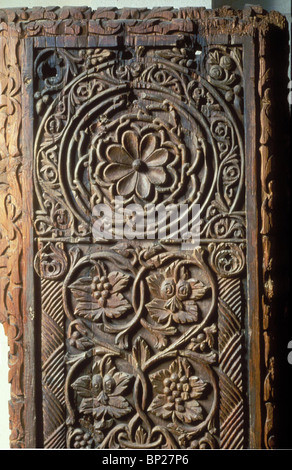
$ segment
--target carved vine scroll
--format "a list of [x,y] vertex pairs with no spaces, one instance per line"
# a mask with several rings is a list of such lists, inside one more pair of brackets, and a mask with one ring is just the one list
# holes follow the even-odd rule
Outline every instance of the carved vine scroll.
[[[193,9],[99,9],[54,7],[0,11],[0,144],[1,316],[10,342],[11,447],[170,449],[273,447],[275,402],[273,393],[275,358],[271,352],[271,329],[266,320],[273,315],[270,245],[272,183],[266,172],[270,160],[271,116],[266,44],[271,29],[285,31],[285,18],[274,12],[268,15],[259,7],[236,11],[226,7],[217,10]],[[115,202],[122,197],[125,205],[139,204],[143,213],[160,206],[185,205],[188,217],[199,204],[199,247],[185,249],[178,229],[171,241],[167,235],[176,225],[166,210],[152,225],[147,238],[95,238],[96,205],[120,212]],[[139,234],[129,213],[122,213],[122,224]],[[261,226],[257,226],[257,204],[262,201]],[[264,253],[264,277],[260,265],[261,241]],[[260,80],[258,90],[253,86],[249,73]],[[247,331],[255,326],[252,345]],[[162,236],[158,225],[164,222],[165,232]],[[251,112],[255,126],[246,120]],[[254,163],[261,159],[261,173]],[[180,213],[178,221],[187,224]],[[255,55],[259,45],[259,64]],[[254,388],[259,398],[253,400]],[[261,359],[265,365],[262,377]]]

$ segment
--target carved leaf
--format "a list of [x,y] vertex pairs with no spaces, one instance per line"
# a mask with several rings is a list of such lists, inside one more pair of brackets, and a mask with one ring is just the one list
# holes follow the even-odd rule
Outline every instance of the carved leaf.
[[109,399],[109,406],[106,407],[106,410],[109,415],[117,419],[127,414],[132,411],[132,409],[128,402],[124,397],[120,396],[110,396]]
[[120,395],[127,389],[129,384],[132,377],[132,375],[124,373],[125,372],[117,371],[113,376],[114,381],[115,379],[116,386],[113,392],[112,391],[112,396]]
[[190,298],[195,300],[199,300],[204,297],[209,288],[210,287],[203,285],[205,284],[201,281],[196,280],[192,279],[187,280],[190,284],[192,289],[192,293],[190,297]]
[[130,277],[130,276],[121,273],[116,271],[112,272],[108,275],[108,279],[112,287],[111,290],[113,293],[122,291],[127,285],[129,281]]
[[174,277],[175,269],[179,263],[181,261],[177,260],[176,260],[168,266],[165,270],[165,278],[172,278]]
[[95,308],[93,308],[93,306],[91,302],[80,302],[82,301],[78,302],[77,306],[74,312],[75,315],[78,316],[82,317],[86,319],[94,321],[98,321],[101,317],[103,313],[103,309],[99,307]]
[[70,287],[72,291],[74,297],[78,300],[84,299],[84,296],[89,296],[89,287],[91,283],[91,278],[87,277],[83,277],[78,279],[70,285]]
[[131,306],[127,299],[124,298],[122,294],[118,293],[119,294],[114,294],[109,298],[107,302],[107,306],[103,310],[108,317],[111,318],[118,318],[126,312]]
[[202,421],[203,419],[203,412],[202,408],[196,400],[191,400],[193,401],[186,401],[184,405],[185,409],[183,413],[176,411],[176,415],[181,421],[189,424],[196,421]]
[[92,396],[90,389],[91,382],[91,378],[90,374],[85,376],[80,377],[72,384],[72,388],[77,391],[78,395],[82,396],[80,397],[88,398]]
[[217,331],[217,327],[216,324],[212,324],[210,327],[206,327],[205,326],[204,331],[206,335],[206,341],[207,343],[210,348],[213,348],[215,341],[214,335]]
[[169,318],[170,313],[169,311],[165,309],[165,303],[163,300],[155,298],[150,302],[146,305],[146,307],[149,313],[154,320],[160,323],[163,322]]
[[177,323],[183,324],[188,323],[193,323],[197,321],[198,319],[198,307],[196,303],[192,301],[185,301],[184,304],[185,310],[178,311],[178,312],[173,314],[173,320]]
[[148,284],[149,289],[152,296],[152,297],[159,298],[161,295],[161,285],[164,280],[164,276],[163,275],[159,273],[160,274],[154,274],[147,277],[146,280]]
[[209,53],[208,58],[208,63],[213,64],[219,64],[220,58],[219,53],[216,49],[216,51],[212,52]]
[[152,374],[151,374],[150,378],[154,391],[158,393],[162,393],[163,391],[163,380],[169,376],[169,375],[168,371],[162,370],[160,370],[156,372]]
[[[95,322],[100,320],[103,314],[110,318],[118,318],[126,312],[132,306],[129,302],[119,291],[125,288],[129,280],[129,276],[116,272],[111,272],[108,277],[104,276],[105,280],[101,286],[100,277],[83,277],[78,279],[69,286],[77,302],[74,314],[80,316]],[[99,267],[95,267],[93,273],[94,274],[99,273],[100,275],[105,273]],[[106,298],[102,298],[102,293],[106,293]]]
[[190,387],[191,385],[191,390],[190,394],[191,398],[195,398],[197,399],[201,398],[201,397],[205,390],[207,385],[208,384],[201,379],[195,376],[191,376],[189,379]]
[[172,362],[169,368],[170,375],[171,374],[176,374],[179,376],[186,375],[186,377],[189,377],[190,373],[190,366],[188,362],[186,360],[179,357],[178,359]]
[[83,398],[80,404],[79,408],[80,412],[85,414],[90,414],[93,412],[94,408],[93,402],[93,398],[92,396],[89,398]]
[[151,355],[150,350],[146,342],[143,338],[139,337],[138,337],[135,342],[132,350],[132,354],[137,366],[143,368],[144,364],[147,362]]
[[147,439],[147,435],[146,433],[141,426],[139,426],[135,434],[135,440],[138,444],[142,444],[146,443]]
[[148,409],[149,412],[153,412],[157,417],[160,417],[164,419],[168,419],[172,414],[172,410],[168,410],[165,406],[166,404],[166,400],[164,395],[157,395],[152,402]]

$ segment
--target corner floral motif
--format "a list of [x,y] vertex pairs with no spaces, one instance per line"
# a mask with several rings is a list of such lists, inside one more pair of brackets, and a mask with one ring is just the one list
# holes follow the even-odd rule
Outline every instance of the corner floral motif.
[[170,155],[167,148],[161,146],[158,136],[148,133],[143,136],[132,130],[127,130],[122,134],[121,143],[111,144],[106,151],[106,156],[109,163],[104,170],[104,176],[106,180],[115,184],[117,194],[121,196],[130,196],[134,194],[139,198],[143,200],[148,200],[156,186],[164,185],[167,180],[167,169],[166,165],[169,160]]
[[197,400],[201,398],[208,384],[200,378],[191,374],[191,366],[187,360],[179,358],[172,362],[169,368],[161,370],[149,376],[154,390],[157,394],[147,410],[156,416],[163,419],[171,419],[174,424],[178,420],[183,423],[188,424],[203,421],[204,417],[204,410]]
[[242,70],[241,66],[242,60],[242,51],[239,47],[229,49],[222,46],[220,49],[211,49],[207,55],[208,81],[223,92],[227,102],[233,102],[235,108],[240,115],[242,114]]
[[74,315],[97,322],[107,317],[111,319],[116,319],[120,317],[131,308],[131,305],[121,292],[126,288],[129,281],[129,276],[117,271],[107,272],[107,267],[99,260],[92,269],[89,276],[79,278],[69,286],[77,302],[74,313]]
[[165,272],[151,275],[146,278],[151,295],[155,298],[145,305],[151,317],[156,321],[160,323],[173,322],[181,324],[199,322],[199,309],[197,301],[204,297],[209,288],[201,281],[190,277],[190,273],[184,266],[180,268],[179,276],[176,272],[176,263],[172,263]]

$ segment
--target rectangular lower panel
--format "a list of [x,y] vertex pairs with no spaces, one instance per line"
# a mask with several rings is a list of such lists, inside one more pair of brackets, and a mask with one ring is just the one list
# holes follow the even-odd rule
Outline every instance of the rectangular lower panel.
[[244,268],[244,254],[241,246],[235,244],[212,246],[211,253],[205,248],[198,248],[192,252],[176,250],[158,245],[146,249],[126,243],[121,246],[101,249],[71,246],[66,254],[61,243],[45,245],[42,252],[57,269],[45,271],[41,284],[42,316],[42,368],[44,445],[48,448],[124,448],[244,448],[246,440],[246,417],[244,411],[244,345],[243,336],[244,298],[241,277],[226,272],[215,273],[232,256],[238,260],[237,273]]

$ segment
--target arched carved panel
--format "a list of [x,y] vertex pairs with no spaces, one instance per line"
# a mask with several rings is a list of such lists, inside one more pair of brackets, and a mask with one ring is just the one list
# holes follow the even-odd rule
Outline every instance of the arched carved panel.
[[[273,445],[273,395],[261,373],[263,353],[270,373],[273,358],[268,347],[269,328],[264,324],[265,346],[261,342],[262,324],[258,318],[270,307],[260,261],[261,237],[258,221],[259,183],[268,194],[266,154],[269,150],[268,121],[268,92],[262,82],[258,97],[251,75],[265,79],[264,32],[274,27],[283,33],[286,24],[280,14],[266,14],[258,7],[238,12],[224,8],[212,11],[201,9],[128,9],[44,8],[29,10],[0,10],[4,93],[0,140],[4,179],[0,190],[3,204],[1,257],[4,261],[3,292],[4,317],[15,361],[12,367],[12,447],[150,449],[248,448]],[[119,225],[107,238],[96,237],[95,224],[99,222],[98,205],[119,215]],[[120,201],[128,207],[139,203],[143,215],[150,217],[163,206],[158,219],[153,219],[145,238],[127,211],[121,212]],[[198,206],[197,244],[189,243],[192,218]],[[261,217],[263,244],[269,239],[264,200]],[[170,210],[175,204],[187,208],[174,219]],[[120,236],[120,227],[127,227],[133,236]],[[261,155],[264,164],[260,174],[255,162]],[[258,45],[262,48],[259,68],[255,55]],[[189,233],[184,240],[177,223]],[[24,429],[31,431],[25,442]],[[262,125],[260,139],[256,125]],[[264,305],[259,298],[265,291]],[[264,402],[268,416],[262,414]]]

